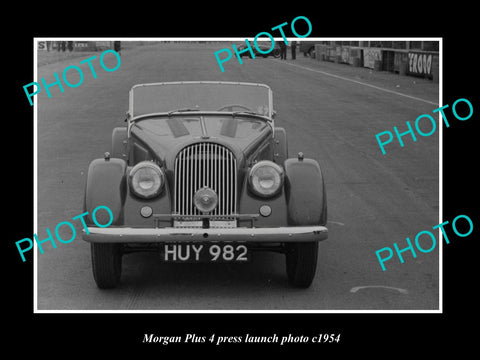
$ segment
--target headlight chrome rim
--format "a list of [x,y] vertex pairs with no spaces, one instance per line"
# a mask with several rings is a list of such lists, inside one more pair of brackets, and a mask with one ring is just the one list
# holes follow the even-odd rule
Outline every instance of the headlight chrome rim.
[[150,199],[159,196],[163,190],[165,183],[165,177],[163,171],[158,165],[151,161],[142,161],[137,164],[130,170],[129,177],[129,186],[133,194],[144,199]]
[[[282,190],[284,179],[284,171],[279,165],[271,161],[263,160],[255,164],[251,169],[248,177],[250,188],[255,195],[265,198],[272,197],[278,194]],[[262,175],[264,179],[261,179]],[[270,184],[271,182],[271,186],[267,186]]]

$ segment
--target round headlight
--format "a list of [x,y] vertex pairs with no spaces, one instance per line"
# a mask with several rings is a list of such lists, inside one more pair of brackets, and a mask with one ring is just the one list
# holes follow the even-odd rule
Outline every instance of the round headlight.
[[129,175],[130,187],[134,194],[142,198],[148,199],[159,195],[163,189],[164,183],[165,181],[163,172],[159,166],[150,161],[142,161],[134,166],[131,170]]
[[270,161],[261,161],[254,165],[250,171],[249,178],[249,183],[252,191],[256,194],[263,197],[267,197],[272,196],[278,193],[281,188],[283,184],[283,169],[276,164]]

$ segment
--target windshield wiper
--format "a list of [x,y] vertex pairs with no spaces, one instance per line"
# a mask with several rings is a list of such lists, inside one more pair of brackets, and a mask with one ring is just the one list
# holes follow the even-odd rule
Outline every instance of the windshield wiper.
[[192,111],[197,111],[197,109],[183,108],[182,109],[178,109],[174,110],[168,112],[167,114],[169,117],[173,114],[176,113]]
[[258,113],[251,111],[235,111],[237,112],[232,112],[232,117],[234,117],[238,115],[253,115],[259,117],[260,117],[267,120],[267,121],[271,121],[271,120],[268,116]]
[[178,109],[172,110],[168,112],[146,113],[147,114],[138,115],[132,118],[131,121],[135,123],[139,121],[156,117],[160,117],[165,116],[165,113],[170,118],[172,114],[193,111],[199,111],[198,109],[180,108],[182,109]]

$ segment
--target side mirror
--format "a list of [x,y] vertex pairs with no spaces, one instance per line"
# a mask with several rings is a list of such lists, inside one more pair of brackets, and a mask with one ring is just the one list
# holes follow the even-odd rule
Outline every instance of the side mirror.
[[131,117],[129,111],[127,110],[125,114],[126,116],[125,120],[123,121],[127,122],[128,122],[128,121]]
[[276,111],[274,110],[272,110],[272,118],[273,120],[276,116]]

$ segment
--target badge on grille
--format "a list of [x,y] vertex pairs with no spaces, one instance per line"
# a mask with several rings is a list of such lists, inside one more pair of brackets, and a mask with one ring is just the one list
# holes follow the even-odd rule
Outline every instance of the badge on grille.
[[194,204],[198,210],[204,213],[207,213],[213,210],[217,206],[218,200],[217,194],[211,189],[207,187],[203,187],[205,188],[200,189],[195,193],[194,198]]

